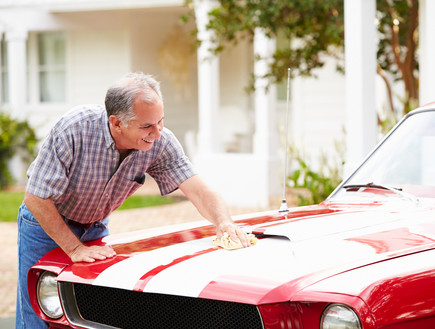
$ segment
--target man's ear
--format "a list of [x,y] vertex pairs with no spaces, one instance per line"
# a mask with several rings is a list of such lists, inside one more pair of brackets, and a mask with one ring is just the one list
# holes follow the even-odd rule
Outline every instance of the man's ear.
[[109,121],[113,129],[118,130],[121,128],[122,123],[120,119],[115,115],[111,115],[109,118]]

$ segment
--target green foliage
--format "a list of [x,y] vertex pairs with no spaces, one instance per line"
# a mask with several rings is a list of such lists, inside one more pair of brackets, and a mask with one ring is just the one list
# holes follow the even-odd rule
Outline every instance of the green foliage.
[[333,191],[338,185],[340,181],[335,179],[329,175],[325,175],[320,172],[316,172],[309,167],[302,159],[298,159],[300,168],[295,170],[292,176],[289,177],[289,180],[295,188],[299,188],[306,189],[310,192],[310,196],[307,197],[305,194],[299,193],[298,197],[300,201],[298,206],[303,206],[313,204],[318,204],[325,200]]
[[26,121],[21,121],[11,118],[8,114],[0,113],[0,190],[12,184],[13,180],[8,167],[8,161],[16,154],[20,154],[25,162],[29,162],[34,158],[37,139],[34,131]]
[[384,135],[385,135],[398,123],[399,119],[394,116],[386,116],[382,118],[380,116],[378,122],[378,127],[381,134]]
[[[253,40],[255,28],[262,28],[268,36],[277,38],[277,48],[269,65],[269,69],[263,78],[268,78],[271,84],[280,82],[287,77],[287,68],[291,68],[291,76],[310,76],[314,74],[314,69],[322,67],[326,58],[325,54],[339,59],[336,70],[343,72],[344,26],[344,0],[217,0],[219,5],[209,13],[210,21],[207,28],[215,33],[215,42],[213,50],[217,53],[242,40]],[[418,96],[418,61],[417,56],[418,34],[418,0],[376,0],[376,13],[378,33],[378,70],[391,75],[385,82],[390,87],[396,80],[402,80],[405,87],[404,113],[414,107]],[[253,91],[256,77],[252,77],[247,90]],[[195,16],[192,10],[189,15],[182,16],[185,22]],[[185,0],[187,7],[193,9],[193,0]],[[391,101],[391,112],[395,110]],[[197,45],[202,41],[196,40]]]
[[333,191],[338,186],[342,179],[342,171],[344,160],[344,151],[341,146],[344,144],[335,143],[337,155],[334,158],[335,162],[331,164],[326,155],[322,155],[319,160],[319,164],[320,169],[316,170],[313,169],[295,147],[291,148],[290,153],[293,159],[295,169],[292,171],[292,175],[288,177],[289,185],[297,190],[300,189],[310,192],[308,193],[298,193],[297,195],[299,199],[299,206],[318,204],[325,200]]
[[[285,40],[285,47],[279,48],[275,53],[270,72],[266,76],[273,82],[279,82],[287,76],[287,68],[292,68],[291,75],[310,75],[313,69],[324,66],[324,62],[319,55],[323,53],[330,53],[331,46],[342,48],[344,31],[343,16],[343,0],[265,0],[261,1],[253,0],[219,0],[220,6],[209,12],[210,20],[207,28],[214,31],[216,36],[214,51],[218,52],[223,50],[228,44],[235,44],[243,39],[252,40],[256,28],[262,28],[269,37],[274,37]],[[192,0],[188,0],[187,5],[191,4]]]
[[125,210],[139,208],[158,206],[163,205],[176,203],[176,198],[168,196],[163,197],[158,195],[133,195],[125,200],[123,204],[117,209],[117,211],[121,210]]
[[21,204],[24,196],[24,192],[12,192],[0,191],[0,205],[1,203],[0,212],[0,222],[13,222],[17,220],[18,211]]

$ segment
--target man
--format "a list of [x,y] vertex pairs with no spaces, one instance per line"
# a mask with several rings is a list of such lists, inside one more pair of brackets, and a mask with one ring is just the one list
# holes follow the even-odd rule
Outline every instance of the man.
[[115,256],[115,251],[108,246],[85,246],[83,242],[100,238],[107,235],[108,215],[144,183],[146,172],[158,182],[162,196],[179,188],[188,197],[202,215],[215,225],[218,239],[227,231],[234,241],[240,240],[244,247],[250,246],[247,236],[232,220],[226,206],[220,197],[208,187],[194,171],[175,136],[163,126],[164,114],[163,101],[159,84],[151,76],[140,73],[129,73],[107,90],[105,107],[98,105],[86,105],[77,107],[62,117],[53,128],[45,140],[37,157],[30,167],[27,174],[29,178],[23,203],[18,214],[18,235],[19,266],[17,298],[16,328],[47,328],[46,323],[38,318],[31,307],[27,290],[27,271],[47,252],[59,246],[75,262],[93,262]]

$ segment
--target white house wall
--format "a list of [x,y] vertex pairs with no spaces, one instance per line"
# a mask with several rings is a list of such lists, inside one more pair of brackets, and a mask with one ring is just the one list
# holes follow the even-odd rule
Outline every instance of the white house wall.
[[131,53],[129,23],[129,13],[125,12],[95,11],[97,12],[67,13],[59,13],[53,14],[59,22],[60,28],[66,29],[67,49],[67,54],[68,104],[72,106],[84,103],[102,103],[108,86],[116,79],[131,69]]
[[[129,19],[131,38],[131,62],[132,70],[138,70],[152,74],[160,81],[165,105],[165,125],[173,131],[179,138],[182,144],[186,147],[186,133],[196,131],[198,123],[197,114],[197,82],[196,57],[194,49],[189,44],[185,45],[191,53],[185,54],[186,48],[178,49],[175,41],[173,49],[168,49],[166,43],[171,41],[171,36],[173,32],[181,38],[186,38],[186,43],[194,41],[189,37],[189,29],[194,26],[181,26],[179,22],[180,16],[186,11],[182,8],[174,8],[170,10],[157,9],[132,12]],[[187,71],[187,79],[181,84],[172,78],[179,74],[174,63],[161,61],[162,52],[172,51],[176,55],[183,52],[186,58],[182,59],[185,64],[181,69]],[[189,146],[188,153],[193,146]]]
[[[129,34],[126,29],[105,29],[101,30],[72,31],[67,34],[68,54],[68,96],[71,104],[92,103],[100,103],[104,102],[105,93],[109,84],[113,82],[114,78],[119,77],[126,72],[130,70]],[[113,47],[115,43],[118,47]]]
[[73,106],[83,103],[102,103],[108,86],[126,72],[139,70],[153,75],[162,82],[162,89],[165,101],[166,123],[179,137],[183,145],[185,132],[197,129],[197,92],[195,58],[193,48],[190,57],[190,74],[189,79],[190,91],[188,95],[180,95],[171,81],[170,76],[165,73],[158,60],[158,53],[159,49],[173,27],[178,24],[182,11],[174,10],[152,9],[152,10],[88,12],[60,13],[52,14],[48,24],[43,22],[37,29],[34,21],[38,19],[40,15],[35,15],[30,24],[37,32],[57,30],[65,32],[67,45],[67,102],[60,104],[30,104],[27,109],[28,119],[37,127],[39,136],[44,135],[59,116]]
[[253,151],[253,135],[255,128],[253,104],[252,99],[253,95],[247,93],[245,89],[249,84],[249,78],[253,71],[253,52],[252,45],[245,41],[235,46],[229,46],[220,56],[220,104],[219,123],[220,141],[222,144],[222,150],[228,152],[249,153]]
[[84,103],[103,103],[107,87],[116,79],[131,69],[130,38],[128,27],[120,14],[112,13],[97,12],[93,13],[72,13],[52,14],[52,19],[49,25],[41,24],[37,29],[35,22],[31,25],[34,30],[29,32],[29,36],[37,32],[52,31],[64,31],[66,40],[66,102],[57,104],[49,104],[45,103],[29,104],[27,110],[27,115],[31,123],[36,127],[39,136],[44,136],[58,118],[72,107]]

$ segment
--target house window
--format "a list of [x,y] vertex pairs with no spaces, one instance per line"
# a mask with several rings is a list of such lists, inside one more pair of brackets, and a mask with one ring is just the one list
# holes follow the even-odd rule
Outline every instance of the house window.
[[3,35],[0,46],[1,50],[0,56],[1,58],[0,64],[1,78],[0,98],[2,103],[8,103],[9,101],[9,92],[8,73],[7,68],[8,64],[7,57],[7,44]]
[[39,94],[39,102],[44,103],[64,102],[66,99],[66,58],[65,35],[61,32],[50,32],[46,33],[38,33],[37,38],[38,74]]

